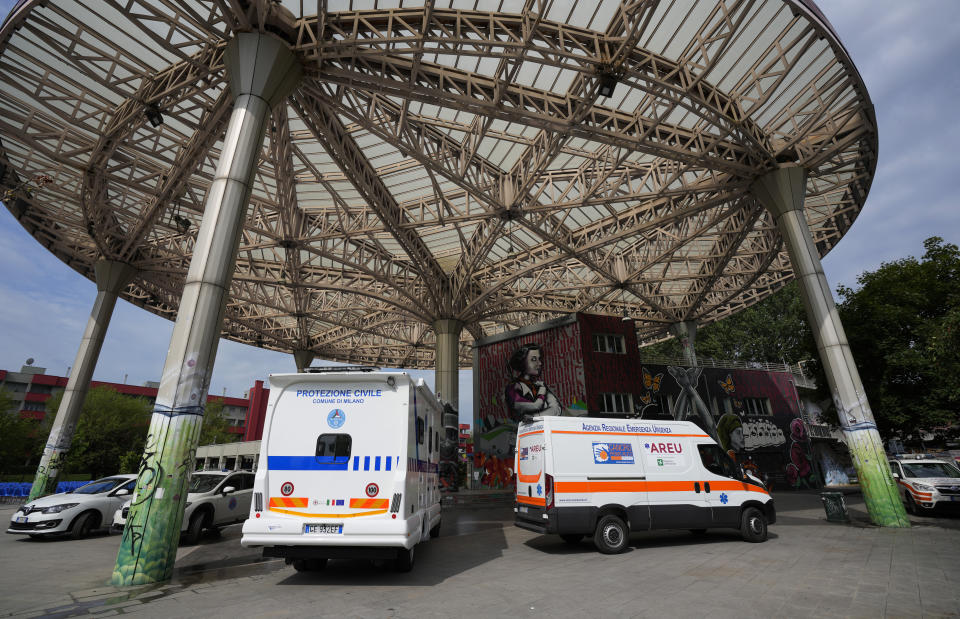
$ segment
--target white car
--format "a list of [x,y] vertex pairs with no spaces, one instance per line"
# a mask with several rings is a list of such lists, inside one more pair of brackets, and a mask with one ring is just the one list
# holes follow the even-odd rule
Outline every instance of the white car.
[[949,461],[913,455],[909,456],[899,456],[889,462],[893,476],[897,483],[899,491],[908,512],[918,514],[936,508],[960,508],[960,469]]
[[69,492],[50,495],[36,499],[23,505],[13,514],[7,533],[18,534],[26,534],[32,537],[68,533],[74,540],[84,537],[90,532],[110,523],[110,518],[119,505],[128,500],[134,489],[136,482],[136,474],[122,474],[99,479]]
[[[186,541],[191,544],[197,543],[204,529],[216,529],[245,520],[249,513],[254,477],[254,473],[242,471],[236,472],[200,471],[192,474],[189,487],[181,531],[186,534]],[[113,530],[122,530],[125,525],[129,510],[130,501],[128,501],[114,513]]]

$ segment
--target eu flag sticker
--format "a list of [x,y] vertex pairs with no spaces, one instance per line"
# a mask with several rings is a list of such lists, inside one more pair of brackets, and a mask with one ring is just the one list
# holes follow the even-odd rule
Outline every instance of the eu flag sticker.
[[595,463],[602,464],[634,464],[634,457],[632,447],[629,443],[593,443],[593,451]]

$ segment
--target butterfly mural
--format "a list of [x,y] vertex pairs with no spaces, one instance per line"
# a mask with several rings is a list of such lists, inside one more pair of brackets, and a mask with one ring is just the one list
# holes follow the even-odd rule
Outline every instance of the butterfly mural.
[[640,397],[640,401],[644,404],[650,404],[652,400],[652,394],[648,391],[643,393]]
[[643,383],[646,389],[651,390],[655,393],[659,391],[663,374],[662,372],[654,376],[647,369],[642,367],[642,373]]
[[731,374],[728,374],[725,379],[718,381],[719,384],[727,394],[734,393],[735,387]]

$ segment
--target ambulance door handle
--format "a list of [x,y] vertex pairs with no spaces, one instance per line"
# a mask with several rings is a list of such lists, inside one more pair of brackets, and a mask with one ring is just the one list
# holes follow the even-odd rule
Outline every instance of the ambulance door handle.
[[700,493],[701,491],[700,485],[699,482],[694,482],[694,488],[696,493]]
[[704,486],[705,490],[706,493],[710,493],[710,487],[709,482],[704,482]]

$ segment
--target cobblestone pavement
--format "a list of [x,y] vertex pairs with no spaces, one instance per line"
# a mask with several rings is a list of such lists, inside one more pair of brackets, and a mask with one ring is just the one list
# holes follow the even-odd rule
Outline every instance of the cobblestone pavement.
[[[11,535],[0,536],[0,617],[50,617],[134,615],[145,617],[316,617],[522,617],[526,616],[659,617],[925,617],[960,616],[960,517],[913,517],[911,529],[883,529],[870,525],[858,493],[847,495],[851,524],[827,523],[818,493],[776,493],[779,517],[766,544],[745,544],[733,530],[716,530],[698,538],[685,531],[634,533],[628,553],[611,556],[598,554],[589,539],[570,547],[554,536],[540,536],[513,526],[510,507],[457,505],[445,508],[442,535],[417,549],[415,570],[405,575],[366,561],[332,561],[324,572],[298,573],[279,560],[263,560],[257,552],[239,546],[240,526],[233,526],[193,547],[180,547],[174,579],[160,586],[116,588],[107,585],[121,536],[103,534],[84,540],[37,540]],[[8,522],[15,506],[0,504],[0,519]]]

